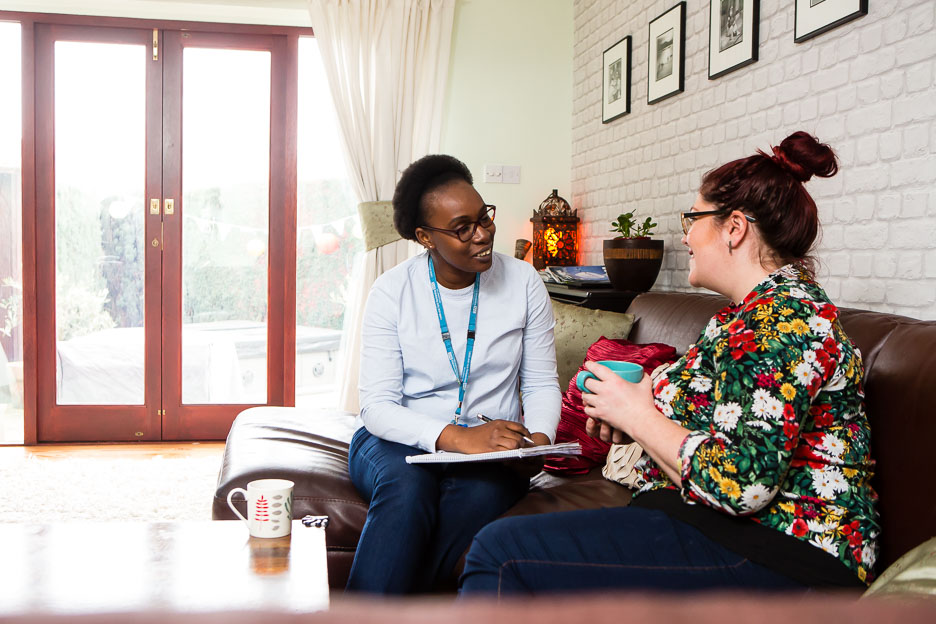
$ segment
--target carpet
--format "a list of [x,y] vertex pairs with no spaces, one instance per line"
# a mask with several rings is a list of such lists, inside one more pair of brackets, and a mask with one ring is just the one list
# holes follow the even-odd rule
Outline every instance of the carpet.
[[182,521],[211,519],[211,506],[221,460],[220,456],[124,458],[78,457],[49,460],[32,456],[0,464],[0,523],[53,522],[75,520],[118,521]]

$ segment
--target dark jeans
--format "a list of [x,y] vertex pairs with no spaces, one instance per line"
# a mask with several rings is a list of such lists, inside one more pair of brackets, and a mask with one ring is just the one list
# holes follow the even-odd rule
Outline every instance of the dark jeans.
[[419,449],[380,439],[361,428],[354,434],[349,451],[349,470],[352,481],[362,497],[370,503],[365,524],[360,538],[347,585],[348,590],[387,593],[402,593],[431,590],[451,577],[455,566],[478,530],[513,506],[529,489],[529,480],[502,464],[490,463],[412,465],[405,463],[405,456],[423,453]]
[[736,554],[708,538],[692,526],[672,519],[661,511],[639,508],[621,507],[505,518],[490,524],[478,533],[467,556],[464,572],[460,580],[462,595],[485,593],[509,594],[593,590],[696,590],[722,588],[770,589],[807,589],[803,585]]

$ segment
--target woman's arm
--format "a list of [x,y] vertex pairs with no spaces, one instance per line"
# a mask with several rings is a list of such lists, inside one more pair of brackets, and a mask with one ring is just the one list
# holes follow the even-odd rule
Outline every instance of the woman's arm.
[[436,442],[446,423],[402,406],[402,397],[404,362],[398,333],[399,293],[394,296],[385,283],[377,281],[368,296],[362,326],[362,342],[359,381],[359,390],[362,420],[370,433],[383,439],[420,448],[429,452],[436,451]]
[[522,336],[522,349],[519,372],[524,418],[524,422],[538,444],[550,443],[555,440],[556,430],[559,422],[562,396],[558,384],[554,335],[555,322],[550,298],[539,276],[530,267],[526,287],[527,299],[527,313]]
[[670,404],[676,413],[701,405],[711,396],[715,401],[703,407],[710,416],[707,427],[690,433],[680,449],[682,494],[685,499],[704,503],[733,515],[753,514],[767,506],[779,490],[789,470],[817,394],[835,373],[842,352],[830,331],[831,323],[827,316],[836,314],[834,306],[777,295],[753,302],[739,317],[719,330],[714,339],[714,369],[710,377],[694,380]]

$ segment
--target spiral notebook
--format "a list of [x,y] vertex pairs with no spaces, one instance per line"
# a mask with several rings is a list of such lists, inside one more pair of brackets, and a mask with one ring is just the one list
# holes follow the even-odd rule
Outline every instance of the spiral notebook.
[[471,454],[467,454],[451,452],[440,452],[409,456],[405,458],[407,463],[412,464],[500,461],[514,459],[519,459],[547,455],[581,455],[581,446],[578,441],[548,445],[534,446],[510,450]]

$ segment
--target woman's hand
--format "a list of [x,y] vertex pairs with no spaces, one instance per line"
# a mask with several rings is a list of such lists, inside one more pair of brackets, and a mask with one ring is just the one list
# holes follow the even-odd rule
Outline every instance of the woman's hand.
[[617,443],[625,435],[633,438],[635,430],[651,412],[659,415],[653,403],[650,377],[644,374],[639,382],[635,383],[626,381],[605,366],[589,360],[585,364],[586,369],[595,375],[598,379],[588,379],[585,384],[590,392],[582,392],[582,399],[585,413],[592,422],[586,424],[586,431],[594,437],[599,437],[604,441]]
[[678,454],[682,443],[689,431],[657,410],[654,404],[650,377],[645,374],[638,383],[627,382],[602,365],[589,361],[585,367],[599,379],[588,379],[585,384],[592,393],[582,393],[585,414],[589,417],[585,429],[590,435],[611,443],[637,441],[679,488],[682,484]]
[[585,426],[586,432],[589,436],[600,439],[605,442],[613,444],[627,444],[633,442],[633,439],[622,431],[593,418],[588,417]]
[[[473,427],[461,427],[454,425],[449,425],[444,428],[437,441],[436,446],[438,450],[450,451],[470,454],[493,451],[511,450],[529,445],[523,440],[523,436],[530,437],[529,431],[520,423],[504,420],[496,420]],[[536,433],[532,438],[536,443],[538,437],[548,443],[548,439],[543,433]]]

